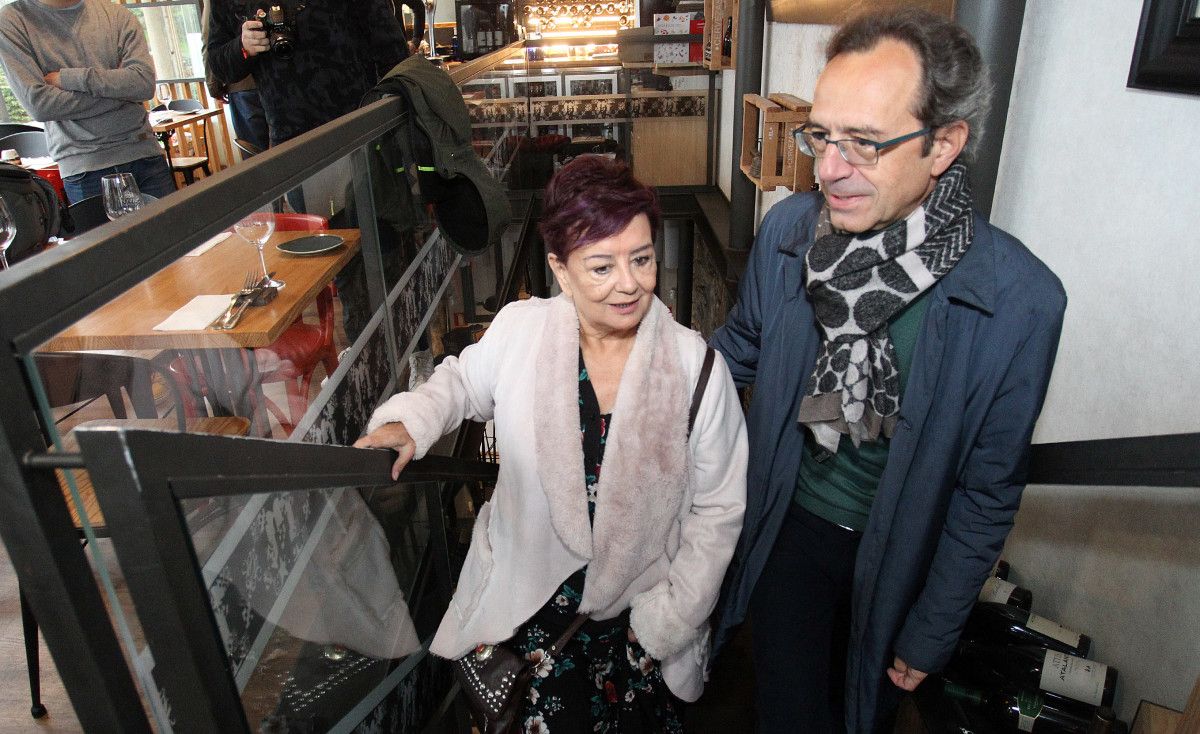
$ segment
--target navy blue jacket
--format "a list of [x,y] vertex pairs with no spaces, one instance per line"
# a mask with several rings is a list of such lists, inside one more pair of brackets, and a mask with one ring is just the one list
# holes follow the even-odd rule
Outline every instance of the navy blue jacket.
[[[1058,278],[1017,240],[975,215],[975,239],[964,256],[931,290],[886,465],[857,555],[847,679],[847,723],[849,732],[873,732],[881,705],[889,707],[896,697],[885,672],[895,655],[922,672],[939,671],[949,659],[968,613],[1009,532],[1025,485],[1031,436],[1053,366],[1067,298]],[[744,619],[749,598],[775,540],[795,490],[805,436],[797,418],[804,383],[812,371],[821,337],[803,283],[804,254],[812,241],[821,201],[820,194],[795,194],[772,208],[763,222],[735,306],[710,343],[725,356],[737,386],[755,385],[747,419],[750,448],[747,505],[743,529],[721,600],[716,649],[727,640],[732,627]]]

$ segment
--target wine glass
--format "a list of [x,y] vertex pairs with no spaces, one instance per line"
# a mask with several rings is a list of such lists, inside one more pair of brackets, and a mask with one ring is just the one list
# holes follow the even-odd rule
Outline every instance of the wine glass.
[[258,251],[262,273],[261,285],[281,289],[285,286],[284,282],[270,277],[265,262],[263,251],[264,246],[275,230],[275,216],[272,208],[268,205],[251,212],[235,224],[235,230],[237,234],[250,243],[255,245]]
[[105,211],[110,221],[138,210],[143,204],[143,198],[132,173],[105,174],[101,180],[101,186]]
[[167,83],[158,83],[156,90],[156,95],[161,105],[168,109],[173,97],[171,85]]
[[7,204],[1,196],[0,199],[0,264],[6,271],[9,267],[6,255],[7,250],[16,236],[16,224],[11,212]]

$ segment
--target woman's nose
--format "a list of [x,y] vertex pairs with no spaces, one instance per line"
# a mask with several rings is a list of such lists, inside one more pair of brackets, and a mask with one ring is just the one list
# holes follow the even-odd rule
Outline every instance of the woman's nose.
[[633,269],[630,264],[624,264],[617,267],[617,274],[618,278],[617,285],[618,290],[623,293],[633,293],[637,291],[639,287],[637,280],[634,276]]

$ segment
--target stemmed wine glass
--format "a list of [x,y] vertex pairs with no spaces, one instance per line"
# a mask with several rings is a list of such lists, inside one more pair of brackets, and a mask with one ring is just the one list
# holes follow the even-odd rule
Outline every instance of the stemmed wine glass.
[[109,220],[113,220],[137,210],[143,205],[143,198],[132,173],[116,173],[103,176],[101,180],[101,185],[105,210]]
[[0,263],[6,271],[9,267],[6,255],[7,250],[16,236],[16,225],[11,212],[7,204],[1,196],[0,199]]
[[156,94],[160,104],[165,108],[168,109],[173,97],[171,85],[167,83],[158,83],[156,90]]
[[235,230],[243,239],[255,245],[258,251],[262,273],[261,285],[281,289],[285,287],[285,282],[271,278],[266,267],[263,251],[264,246],[275,230],[275,217],[272,208],[268,205],[251,212],[235,224]]

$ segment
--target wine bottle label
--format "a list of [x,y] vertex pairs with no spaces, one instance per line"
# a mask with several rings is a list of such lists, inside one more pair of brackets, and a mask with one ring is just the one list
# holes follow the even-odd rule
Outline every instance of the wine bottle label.
[[1047,636],[1076,648],[1080,647],[1081,635],[1074,631],[1061,625],[1054,621],[1031,613],[1025,626],[1029,629]]
[[1012,591],[1017,588],[1016,584],[1001,579],[995,576],[990,576],[985,582],[979,595],[979,602],[992,602],[1004,604],[1008,602]]
[[1022,692],[1017,695],[1018,709],[1018,727],[1021,732],[1033,732],[1034,725],[1041,712],[1043,705],[1043,700],[1041,696],[1027,692]]
[[1045,654],[1040,681],[1040,689],[1095,706],[1101,706],[1107,669],[1105,664],[1057,651],[1049,650]]

